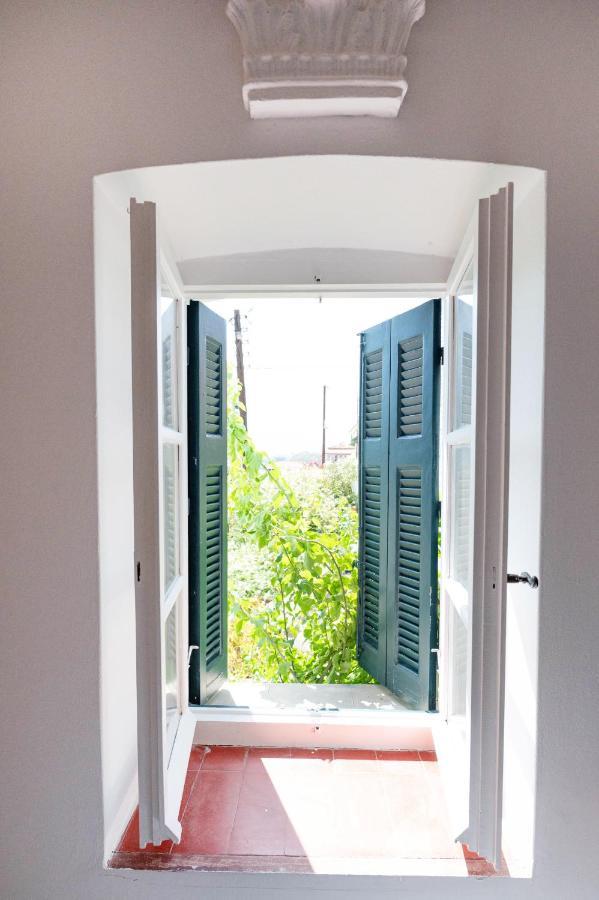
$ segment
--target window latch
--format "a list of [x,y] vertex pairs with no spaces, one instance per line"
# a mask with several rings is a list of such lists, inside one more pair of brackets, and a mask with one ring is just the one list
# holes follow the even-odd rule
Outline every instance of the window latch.
[[532,576],[527,572],[522,572],[520,575],[507,573],[507,584],[526,584],[533,589],[537,589],[539,585],[539,580],[537,576]]

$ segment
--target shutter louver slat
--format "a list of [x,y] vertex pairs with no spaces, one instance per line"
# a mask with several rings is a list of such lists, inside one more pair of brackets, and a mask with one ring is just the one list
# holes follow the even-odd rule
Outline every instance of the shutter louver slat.
[[382,348],[365,355],[364,364],[364,376],[363,393],[365,438],[380,438],[382,421],[382,377],[383,355]]
[[222,473],[220,467],[209,467],[206,472],[206,521],[207,531],[206,618],[207,622],[206,639],[206,653],[207,665],[220,655],[222,640],[222,581],[221,577],[222,563]]
[[207,337],[205,362],[206,368],[206,395],[205,426],[207,435],[220,435],[222,431],[222,406],[221,402],[222,390],[222,348],[220,343],[211,337]]
[[163,405],[163,422],[168,427],[173,427],[175,422],[174,409],[173,368],[172,341],[172,336],[169,334],[163,338],[162,345],[162,383]]
[[165,445],[163,452],[163,502],[164,556],[164,589],[167,590],[176,577],[178,568],[177,551],[177,451],[173,445]]
[[423,401],[422,394],[423,372],[423,338],[421,334],[401,342],[398,346],[399,360],[398,358],[399,380],[398,403],[398,436],[418,435],[422,434],[422,423]]
[[365,516],[363,532],[363,544],[362,559],[364,576],[363,580],[362,633],[363,641],[376,650],[378,646],[379,636],[379,595],[380,573],[380,538],[381,534],[380,507],[380,495],[381,479],[380,470],[376,467],[366,467],[364,472],[363,489],[363,505],[368,508],[369,514]]
[[388,540],[388,451],[389,415],[390,322],[383,322],[368,329],[361,335],[360,350],[360,390],[358,458],[359,468],[359,576],[358,599],[358,659],[361,666],[379,683],[385,684],[387,660],[387,600],[386,596]]
[[466,447],[459,447],[454,451],[453,468],[453,551],[451,563],[451,575],[459,582],[465,586],[467,582],[469,567],[470,500],[470,450]]
[[401,469],[398,474],[398,501],[397,552],[398,567],[397,574],[397,603],[398,607],[397,622],[398,631],[397,640],[397,663],[418,675],[419,667],[420,620],[420,556],[421,522],[420,508],[421,492],[421,472],[418,468]]
[[461,416],[463,424],[470,424],[472,420],[472,381],[473,359],[473,341],[472,334],[467,332],[463,332],[462,337],[461,376],[461,401],[462,407]]

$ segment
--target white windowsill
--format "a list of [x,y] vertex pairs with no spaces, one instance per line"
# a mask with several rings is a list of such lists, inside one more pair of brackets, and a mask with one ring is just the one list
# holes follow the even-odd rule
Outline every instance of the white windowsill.
[[385,725],[424,727],[432,728],[439,720],[439,713],[413,710],[352,710],[348,709],[332,710],[320,710],[276,709],[266,710],[262,708],[240,707],[190,706],[190,711],[198,721],[241,722],[268,722],[279,723],[283,722],[304,724],[359,725],[370,727]]
[[371,750],[435,750],[433,728],[440,718],[438,713],[403,710],[384,711],[378,710],[303,711],[281,709],[271,710],[244,708],[206,707],[191,707],[191,712],[196,720],[194,743],[239,746],[281,746],[311,748],[349,748]]

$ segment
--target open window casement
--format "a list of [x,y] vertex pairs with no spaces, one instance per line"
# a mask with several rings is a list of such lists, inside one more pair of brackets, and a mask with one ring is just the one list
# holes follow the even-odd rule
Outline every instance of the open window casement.
[[497,865],[501,857],[501,840],[506,602],[506,560],[508,504],[513,185],[509,184],[495,195],[481,200],[469,247],[467,239],[460,269],[455,273],[446,310],[447,374],[444,397],[442,569],[441,574],[441,723],[435,735],[440,764],[457,839]]
[[[462,253],[454,286],[445,308],[446,376],[442,408],[444,425],[441,595],[440,673],[442,725],[437,728],[436,742],[457,840],[497,864],[500,858],[503,733],[511,296],[512,185],[481,201],[470,247]],[[431,301],[364,332],[361,347],[360,446],[360,567],[357,652],[362,666],[412,708],[434,709],[436,696],[438,528],[438,392],[440,353],[439,301]]]
[[179,842],[181,830],[178,815],[194,732],[194,720],[187,708],[187,469],[185,381],[185,301],[168,284],[163,286],[161,257],[157,241],[156,207],[153,203],[130,201],[133,422],[134,518],[138,719],[139,845],[158,844],[167,839]]

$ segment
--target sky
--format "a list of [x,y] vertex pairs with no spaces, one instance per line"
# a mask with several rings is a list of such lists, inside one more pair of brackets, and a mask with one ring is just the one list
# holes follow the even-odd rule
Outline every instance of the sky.
[[359,385],[359,332],[420,304],[423,300],[324,297],[320,303],[318,298],[284,298],[216,300],[205,303],[228,322],[228,363],[235,366],[233,315],[235,307],[241,312],[249,432],[258,448],[279,459],[304,451],[320,454],[322,435],[322,409],[323,385],[327,386],[327,447],[349,443],[352,430],[357,425]]

